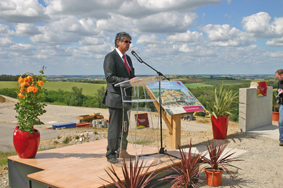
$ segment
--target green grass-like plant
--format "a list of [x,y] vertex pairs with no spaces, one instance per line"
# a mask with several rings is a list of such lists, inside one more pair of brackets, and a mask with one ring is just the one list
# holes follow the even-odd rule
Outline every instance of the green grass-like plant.
[[[121,188],[144,188],[148,185],[150,181],[158,175],[160,174],[156,173],[155,174],[156,170],[148,174],[148,172],[152,164],[147,167],[145,165],[144,161],[139,162],[139,158],[138,158],[134,161],[133,162],[130,157],[130,161],[130,165],[128,169],[127,164],[124,158],[123,159],[122,170],[124,178],[124,181],[120,179],[113,166],[107,168],[110,172],[109,173],[106,169],[105,171],[114,183],[116,187]],[[102,178],[101,179],[109,183],[112,183]]]
[[6,153],[2,152],[0,154],[0,167],[3,167],[8,165],[8,160],[6,159],[10,156],[17,155],[17,153],[15,152],[4,152]]
[[239,102],[237,101],[239,92],[232,93],[234,92],[232,90],[228,90],[223,88],[223,82],[219,89],[215,88],[214,95],[214,100],[212,101],[207,102],[207,110],[209,110],[213,116],[217,117],[222,116],[232,116],[232,113],[230,113],[234,110],[233,106],[236,102],[237,103]]
[[69,136],[67,136],[63,141],[64,144],[68,144],[71,140],[72,142],[72,138]]

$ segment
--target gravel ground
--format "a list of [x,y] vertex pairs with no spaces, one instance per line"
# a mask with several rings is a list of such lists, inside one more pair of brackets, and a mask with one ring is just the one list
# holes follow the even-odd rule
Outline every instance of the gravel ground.
[[[260,188],[283,188],[283,179],[282,181],[283,173],[282,169],[283,167],[283,148],[278,145],[278,140],[272,139],[265,137],[252,134],[241,133],[233,136],[224,141],[229,143],[227,147],[232,148],[236,148],[240,150],[244,150],[248,151],[238,157],[244,160],[231,163],[242,169],[237,170],[232,168],[234,172],[236,172],[237,177],[234,181],[228,174],[224,174],[221,188],[222,187],[228,188],[229,187],[240,187],[247,188],[245,187]],[[210,187],[204,184],[198,184],[198,187]],[[205,176],[203,172],[201,175],[201,179],[205,180]]]

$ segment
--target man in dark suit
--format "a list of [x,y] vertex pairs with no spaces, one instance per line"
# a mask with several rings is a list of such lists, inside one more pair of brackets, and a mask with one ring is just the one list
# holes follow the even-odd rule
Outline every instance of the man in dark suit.
[[[125,54],[129,49],[131,42],[131,36],[125,32],[121,32],[116,35],[115,42],[115,49],[111,52],[106,55],[104,62],[104,70],[105,76],[107,83],[107,88],[103,102],[109,109],[109,120],[108,139],[108,143],[106,155],[107,159],[110,163],[114,164],[118,162],[117,157],[127,157],[126,146],[127,148],[127,139],[126,139],[128,132],[128,119],[126,109],[123,113],[123,107],[122,98],[121,94],[120,87],[115,87],[114,85],[120,82],[128,80],[134,77],[134,70],[131,59],[128,55]],[[126,128],[122,129],[123,115]],[[119,146],[122,138],[122,148]],[[119,154],[123,154],[125,156],[119,156]],[[128,91],[130,95],[132,91]]]

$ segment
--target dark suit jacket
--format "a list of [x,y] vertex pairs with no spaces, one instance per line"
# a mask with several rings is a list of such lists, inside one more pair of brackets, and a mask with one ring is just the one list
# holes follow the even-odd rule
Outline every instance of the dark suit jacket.
[[114,85],[120,82],[128,80],[134,77],[134,70],[131,59],[130,57],[126,55],[127,60],[129,64],[131,71],[131,75],[129,75],[128,71],[124,62],[116,50],[115,48],[113,51],[106,55],[104,62],[104,70],[105,76],[107,83],[107,88],[103,102],[107,107],[118,108],[122,108],[122,98],[121,94],[120,87],[115,87]]

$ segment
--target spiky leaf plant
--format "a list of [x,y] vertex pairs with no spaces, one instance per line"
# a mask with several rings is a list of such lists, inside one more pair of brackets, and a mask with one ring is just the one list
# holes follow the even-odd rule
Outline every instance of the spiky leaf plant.
[[214,95],[214,99],[211,103],[211,101],[207,102],[207,110],[209,110],[213,116],[217,117],[218,116],[228,116],[228,115],[232,116],[233,107],[233,103],[234,104],[239,102],[237,101],[239,92],[232,93],[234,92],[232,90],[228,90],[223,88],[223,81],[218,91],[217,92],[217,88],[215,88]]
[[218,144],[213,141],[208,141],[208,144],[206,145],[208,156],[209,154],[209,158],[203,156],[202,158],[203,162],[209,165],[209,167],[215,170],[219,170],[221,168],[225,171],[229,173],[233,177],[235,177],[234,173],[227,168],[228,167],[233,167],[239,169],[241,168],[235,166],[229,163],[236,161],[241,161],[243,160],[237,157],[233,157],[233,156],[235,153],[236,152],[232,152],[231,153],[232,149],[228,150],[225,154],[224,151],[229,143],[222,143],[222,141],[221,140]]
[[170,167],[173,172],[173,174],[159,180],[160,181],[171,179],[172,186],[172,188],[175,187],[186,187],[184,188],[192,187],[196,187],[195,183],[197,182],[200,173],[199,166],[201,163],[201,159],[202,155],[201,153],[193,154],[191,150],[192,146],[191,141],[187,155],[183,148],[178,147],[180,154],[180,162],[174,162],[171,158],[173,165],[171,166]]
[[[130,164],[129,168],[127,168],[127,164],[124,158],[123,159],[122,170],[124,178],[124,181],[120,179],[116,171],[113,166],[107,168],[110,172],[109,173],[106,169],[105,171],[109,176],[114,183],[116,187],[121,188],[143,188],[147,186],[151,180],[155,178],[158,174],[159,173],[154,173],[157,171],[155,170],[148,174],[148,172],[152,164],[147,167],[143,160],[139,163],[139,158],[136,159],[138,160],[132,161],[130,157]],[[104,179],[103,180],[109,183],[112,183]]]

